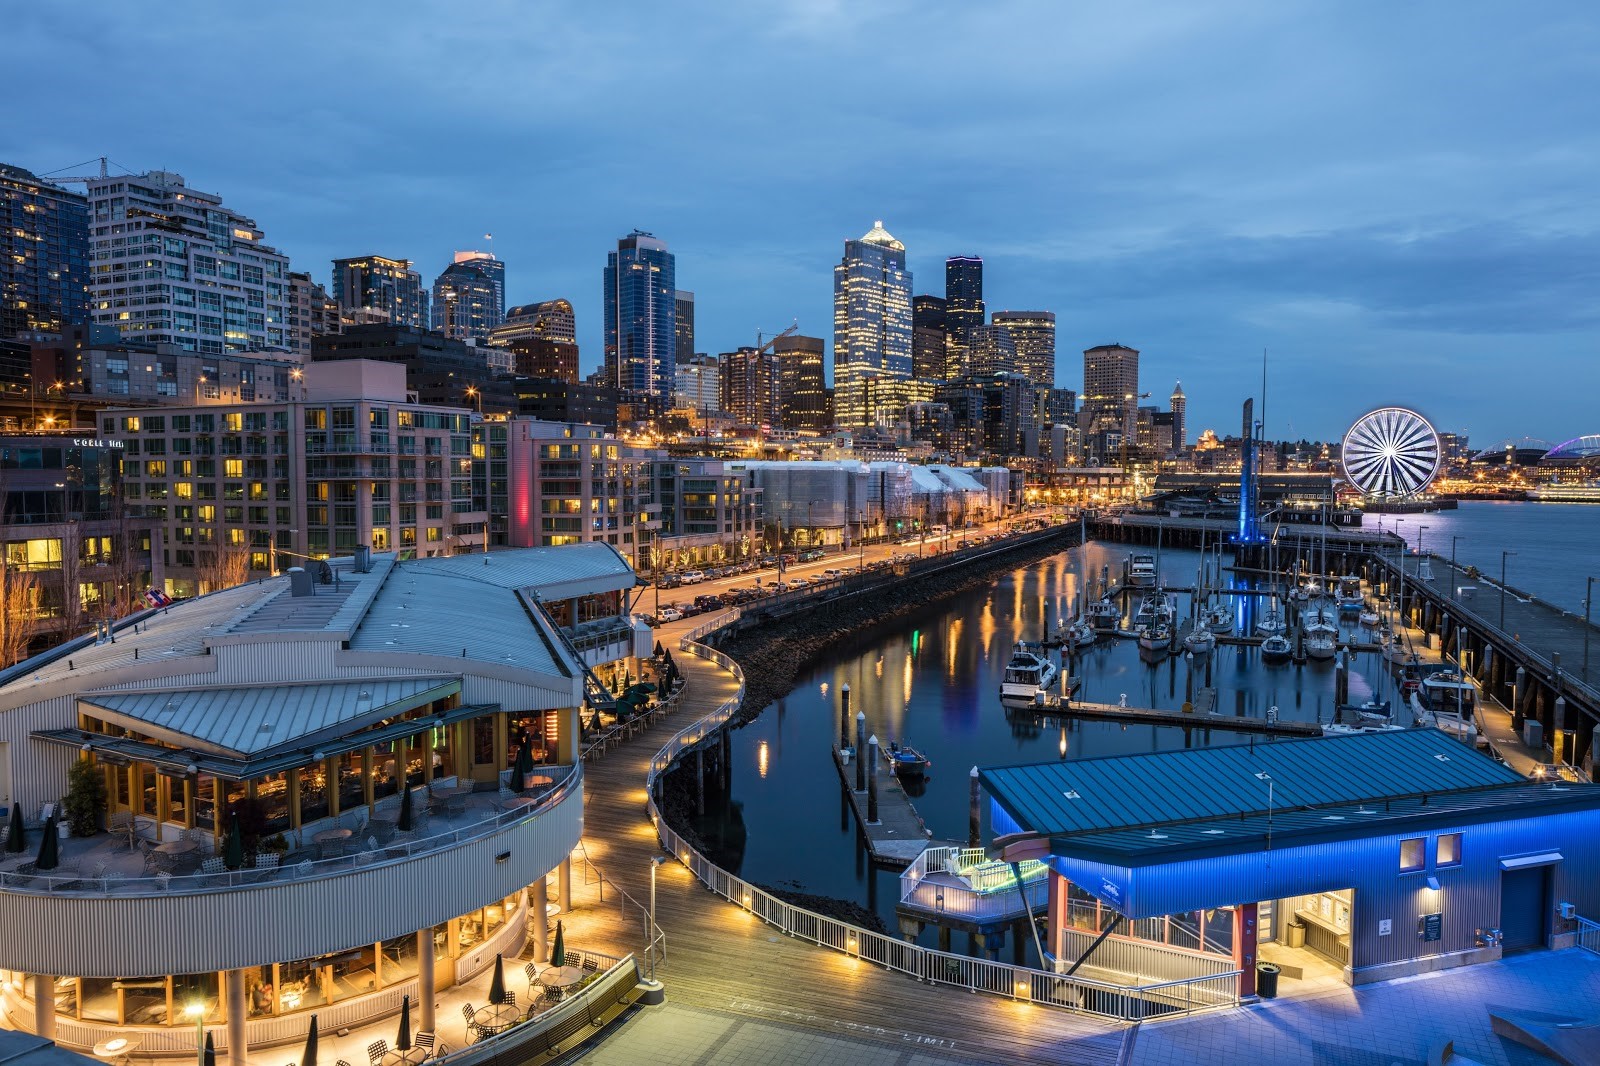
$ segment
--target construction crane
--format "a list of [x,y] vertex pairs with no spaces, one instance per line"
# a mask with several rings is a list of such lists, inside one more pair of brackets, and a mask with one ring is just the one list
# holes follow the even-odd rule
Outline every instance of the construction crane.
[[[67,183],[87,183],[109,177],[108,164],[108,157],[103,156],[98,157],[99,173],[95,175],[70,175],[66,176],[50,175],[42,175],[44,179],[56,184]],[[85,162],[94,162],[93,159]],[[84,164],[76,164],[80,166]]]

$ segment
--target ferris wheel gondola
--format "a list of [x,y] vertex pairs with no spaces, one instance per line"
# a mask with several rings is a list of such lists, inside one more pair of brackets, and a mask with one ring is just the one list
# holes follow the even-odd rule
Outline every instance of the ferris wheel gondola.
[[1366,496],[1379,499],[1398,499],[1413,496],[1427,488],[1439,471],[1441,450],[1438,434],[1423,416],[1407,408],[1385,407],[1368,413],[1356,422],[1345,435],[1342,448],[1342,463],[1347,480]]

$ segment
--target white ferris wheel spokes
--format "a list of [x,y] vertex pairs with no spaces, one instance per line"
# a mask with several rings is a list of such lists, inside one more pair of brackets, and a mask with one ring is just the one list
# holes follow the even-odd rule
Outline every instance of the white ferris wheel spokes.
[[1437,433],[1423,416],[1406,408],[1386,407],[1371,412],[1357,421],[1345,435],[1342,451],[1343,464],[1347,479],[1366,496],[1381,498],[1400,498],[1415,495],[1427,487],[1439,470],[1441,449]]

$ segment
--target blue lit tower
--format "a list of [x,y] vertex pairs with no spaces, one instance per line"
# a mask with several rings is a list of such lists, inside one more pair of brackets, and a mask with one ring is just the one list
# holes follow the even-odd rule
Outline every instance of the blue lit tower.
[[609,253],[605,272],[604,369],[606,383],[625,391],[670,397],[675,383],[676,329],[675,258],[664,242],[645,232],[636,230],[619,240],[616,252]]
[[1241,447],[1241,472],[1237,538],[1240,543],[1255,543],[1261,540],[1258,511],[1258,487],[1256,471],[1256,454],[1255,425],[1253,417],[1253,399],[1247,399],[1243,406],[1243,425]]

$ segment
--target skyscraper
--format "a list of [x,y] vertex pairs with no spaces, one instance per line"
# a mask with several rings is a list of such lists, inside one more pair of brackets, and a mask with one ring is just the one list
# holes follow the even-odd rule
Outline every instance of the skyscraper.
[[1172,416],[1172,446],[1174,451],[1182,451],[1187,444],[1186,407],[1186,397],[1179,381],[1175,386],[1170,398],[1170,408]]
[[61,333],[67,325],[89,323],[89,210],[87,198],[41,180],[22,168],[0,164],[0,341],[25,332]]
[[503,313],[500,303],[501,283],[494,278],[494,267],[504,268],[498,260],[474,258],[463,260],[458,252],[457,259],[440,274],[433,284],[433,330],[457,340],[485,340],[493,328],[501,323]]
[[1109,433],[1117,433],[1131,444],[1135,430],[1139,391],[1139,351],[1116,343],[1094,347],[1084,351],[1084,389],[1082,397],[1082,422],[1087,445],[1089,437]]
[[820,432],[825,432],[829,427],[828,399],[824,373],[825,354],[823,338],[791,335],[776,339],[773,350],[779,361],[779,396],[781,421],[784,428]]
[[676,290],[674,296],[676,318],[675,329],[675,360],[677,364],[682,365],[690,362],[695,353],[695,295],[692,291]]
[[430,329],[428,294],[410,260],[372,255],[334,260],[332,293],[347,325],[387,323],[423,330]]
[[91,303],[94,322],[116,327],[129,342],[174,344],[185,350],[211,353],[288,348],[288,257],[264,243],[264,233],[250,219],[224,207],[220,196],[187,187],[181,174],[153,170],[141,175],[113,175],[86,182],[93,221]]
[[476,268],[493,282],[496,294],[495,305],[497,322],[503,319],[506,311],[505,292],[505,264],[490,252],[471,250],[461,250],[454,253],[453,262],[457,264],[468,264]]
[[945,380],[948,348],[945,324],[946,301],[940,297],[929,295],[918,295],[913,298],[913,377],[927,382]]
[[287,326],[290,350],[299,354],[303,360],[309,361],[313,337],[327,333],[337,333],[341,328],[339,308],[320,283],[315,282],[307,272],[292,272],[288,273],[289,295]]
[[780,359],[778,355],[747,346],[721,355],[721,409],[741,425],[771,427],[778,424],[780,415],[779,396]]
[[1038,386],[1053,387],[1055,380],[1055,351],[1056,317],[1052,311],[995,311],[992,316],[992,324],[1006,328],[1015,346],[1017,372],[1024,374]]
[[992,377],[997,374],[1011,374],[1017,372],[1017,350],[1011,334],[1005,327],[998,325],[980,325],[967,330],[967,345],[968,351],[967,376],[975,379]]
[[636,230],[619,240],[617,250],[609,253],[604,278],[604,382],[625,391],[670,399],[673,389],[677,347],[676,318],[675,258],[664,242],[645,232]]
[[885,419],[898,419],[906,402],[912,373],[912,344],[911,273],[905,265],[905,246],[887,232],[880,221],[860,239],[846,241],[843,259],[834,269],[834,349],[836,422],[843,427],[858,429],[872,426]]
[[969,374],[972,341],[970,335],[973,330],[986,324],[986,315],[983,294],[983,260],[976,256],[953,256],[946,260],[946,331],[951,352],[947,365],[947,376],[952,379]]
[[556,299],[515,306],[508,311],[501,324],[490,332],[489,341],[491,345],[508,347],[516,341],[538,337],[565,344],[575,344],[575,317],[572,303],[564,299]]

